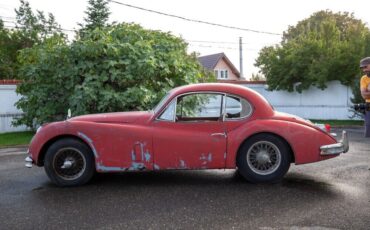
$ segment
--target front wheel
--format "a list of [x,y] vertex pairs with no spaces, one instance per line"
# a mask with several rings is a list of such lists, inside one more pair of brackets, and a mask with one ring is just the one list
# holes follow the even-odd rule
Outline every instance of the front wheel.
[[86,144],[75,139],[69,138],[65,138],[57,141],[50,146],[47,151],[45,157],[44,167],[47,174],[50,179],[54,183],[59,186],[75,186],[84,184],[88,182],[92,177],[95,171],[94,164],[94,159],[92,153],[90,149]]
[[281,180],[289,169],[291,160],[291,155],[289,146],[279,137],[269,134],[259,134],[252,137],[245,142],[241,147],[238,153],[237,160],[237,166],[242,176],[249,181],[254,183],[275,182]]

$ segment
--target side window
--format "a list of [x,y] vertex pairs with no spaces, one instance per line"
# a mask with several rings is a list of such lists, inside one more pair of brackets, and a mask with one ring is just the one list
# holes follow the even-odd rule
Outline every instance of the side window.
[[201,121],[215,121],[220,120],[221,116],[222,106],[222,94],[202,93],[197,94],[192,94],[183,96],[178,98],[177,102],[176,111],[176,121],[180,122]]
[[252,107],[250,103],[244,99],[238,97],[232,96],[228,96],[226,97],[225,108],[225,113],[226,111],[225,118],[228,119],[236,119],[243,118],[249,116],[252,112]]
[[174,121],[175,109],[176,100],[172,101],[171,103],[159,117],[160,120],[173,121]]

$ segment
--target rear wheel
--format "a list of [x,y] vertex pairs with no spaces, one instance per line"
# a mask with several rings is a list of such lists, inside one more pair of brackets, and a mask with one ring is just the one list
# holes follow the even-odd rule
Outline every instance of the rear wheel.
[[47,174],[50,179],[54,183],[59,186],[75,186],[84,184],[88,182],[92,177],[95,171],[94,166],[94,159],[91,151],[89,147],[84,143],[75,139],[69,138],[65,138],[57,141],[50,146],[46,153],[44,167]]
[[279,137],[269,134],[259,134],[252,137],[245,142],[240,149],[237,158],[237,165],[241,175],[249,181],[254,183],[273,182],[280,181],[289,169],[291,160],[291,155],[289,146]]

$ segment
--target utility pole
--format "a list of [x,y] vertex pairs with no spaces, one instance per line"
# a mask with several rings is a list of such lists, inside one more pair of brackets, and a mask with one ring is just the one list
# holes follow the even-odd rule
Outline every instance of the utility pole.
[[244,79],[243,72],[243,61],[242,46],[242,37],[239,37],[239,47],[240,63],[240,75],[241,79]]

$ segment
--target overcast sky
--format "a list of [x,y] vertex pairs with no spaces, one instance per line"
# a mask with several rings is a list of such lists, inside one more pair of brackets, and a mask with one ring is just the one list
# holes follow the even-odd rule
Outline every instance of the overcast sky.
[[[295,0],[257,0],[253,1],[243,0],[231,0],[227,1],[211,0],[188,0],[184,1],[168,0],[115,0],[120,2],[148,9],[192,19],[258,31],[267,33],[260,33],[224,28],[192,22],[139,10],[111,2],[109,6],[111,11],[110,21],[125,22],[134,22],[140,24],[145,28],[159,30],[179,36],[189,42],[189,52],[195,51],[203,55],[224,52],[239,70],[239,49],[238,45],[239,37],[243,38],[243,61],[244,77],[249,78],[252,73],[258,73],[258,68],[254,67],[254,63],[260,49],[266,46],[279,43],[282,35],[274,35],[268,33],[280,34],[287,30],[289,25],[294,26],[299,21],[307,18],[312,14],[320,10],[330,10],[334,12],[347,12],[354,13],[355,18],[360,19],[369,26],[370,20],[370,0],[309,0],[305,1]],[[29,0],[32,9],[53,13],[58,23],[65,29],[78,29],[77,23],[82,22],[87,4],[87,0]],[[14,8],[18,8],[20,4],[18,0],[0,0],[0,15],[5,22],[14,20],[15,15]],[[5,24],[10,26],[15,24],[8,22]],[[69,34],[72,39],[73,34]]]

